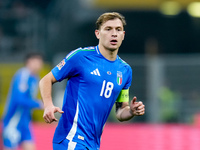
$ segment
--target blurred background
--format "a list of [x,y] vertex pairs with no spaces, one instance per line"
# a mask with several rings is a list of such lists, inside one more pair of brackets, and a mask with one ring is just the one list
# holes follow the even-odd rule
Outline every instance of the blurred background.
[[[134,144],[135,148],[146,149],[150,147],[156,149],[181,150],[186,149],[195,150],[200,149],[199,140],[200,142],[200,90],[200,2],[196,0],[122,0],[41,0],[0,0],[0,119],[2,116],[12,76],[23,64],[23,58],[29,52],[41,52],[44,54],[46,63],[40,75],[42,77],[47,73],[67,55],[70,51],[80,47],[91,46],[95,46],[99,43],[94,34],[96,18],[103,13],[109,11],[115,11],[119,12],[125,16],[127,22],[125,39],[119,51],[119,56],[131,65],[133,72],[133,76],[132,85],[130,91],[130,98],[135,96],[146,105],[146,114],[140,117],[136,117],[130,121],[125,123],[119,123],[115,117],[115,110],[113,109],[108,119],[108,124],[105,129],[102,139],[102,150],[110,149],[134,149],[129,145]],[[42,118],[43,111],[37,109],[33,114],[33,118],[35,125],[36,142],[41,142],[37,139],[41,137],[39,128],[44,127],[51,136],[48,136],[50,141],[56,125],[46,127]],[[66,81],[55,85],[53,90],[54,104],[61,107]],[[123,143],[121,138],[115,132],[125,133],[124,136],[130,135],[124,142],[128,146],[122,148]],[[127,142],[136,133],[142,139]],[[153,142],[150,139],[154,136],[159,141]],[[121,140],[120,141],[110,140],[117,137]],[[37,149],[42,149],[39,143]],[[126,133],[123,128],[129,129]],[[140,147],[144,142],[143,148]]]

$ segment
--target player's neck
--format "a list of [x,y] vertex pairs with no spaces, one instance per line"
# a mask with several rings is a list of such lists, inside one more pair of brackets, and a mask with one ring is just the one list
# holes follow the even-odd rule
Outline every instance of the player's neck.
[[25,67],[30,73],[31,74],[33,75],[37,75],[37,73],[31,66],[27,65]]
[[99,50],[102,55],[107,59],[111,61],[115,61],[117,57],[118,49],[112,51],[112,50],[107,49],[104,47],[100,45],[99,46]]

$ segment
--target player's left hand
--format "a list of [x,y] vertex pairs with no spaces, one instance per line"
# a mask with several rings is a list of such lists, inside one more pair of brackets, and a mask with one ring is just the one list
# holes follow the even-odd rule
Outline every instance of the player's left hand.
[[130,104],[130,113],[135,116],[139,116],[144,115],[145,111],[145,104],[144,106],[143,102],[140,101],[136,102],[137,98],[135,97],[134,96]]

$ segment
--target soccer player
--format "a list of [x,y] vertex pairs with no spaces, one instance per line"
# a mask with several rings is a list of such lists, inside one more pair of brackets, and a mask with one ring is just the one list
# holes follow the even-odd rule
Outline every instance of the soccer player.
[[38,85],[39,79],[37,75],[38,73],[41,69],[43,65],[43,61],[42,56],[38,53],[31,53],[27,55],[25,62],[25,67],[22,68],[17,71],[12,80],[6,106],[4,113],[3,124],[3,138],[4,150],[16,150],[19,145],[21,145],[23,149],[24,150],[34,150],[35,148],[30,127],[31,115],[31,110],[34,108],[43,108],[43,106],[42,102],[36,99],[36,97],[38,90]]
[[[50,72],[46,76],[42,78],[39,85],[44,105],[44,113],[43,117],[46,123],[51,123],[57,120],[54,115],[55,111],[62,114],[55,132],[53,140],[53,149],[56,150],[98,150],[100,147],[100,142],[102,131],[112,107],[116,102],[116,116],[121,121],[129,120],[135,116],[143,115],[145,111],[145,107],[142,102],[136,102],[137,97],[134,97],[129,106],[129,89],[132,79],[132,71],[130,66],[117,55],[119,47],[124,39],[125,34],[124,27],[126,25],[125,18],[120,14],[116,12],[109,13],[105,13],[100,16],[96,22],[96,27],[95,34],[99,41],[98,45],[93,47],[79,48],[70,53]],[[52,84],[58,81],[68,78],[68,82],[64,96],[62,111],[59,107],[54,106],[51,95],[52,89]]]

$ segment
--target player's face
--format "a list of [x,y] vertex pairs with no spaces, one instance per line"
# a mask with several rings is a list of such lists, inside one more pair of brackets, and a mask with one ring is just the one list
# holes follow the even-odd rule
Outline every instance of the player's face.
[[121,44],[124,39],[125,32],[121,20],[117,18],[118,19],[110,20],[109,20],[103,24],[99,30],[95,30],[96,37],[99,39],[99,44],[102,46],[106,49],[112,51],[118,50]]
[[26,65],[30,70],[32,73],[37,74],[38,74],[41,69],[42,69],[43,65],[43,60],[40,58],[31,58],[27,61],[27,65]]

